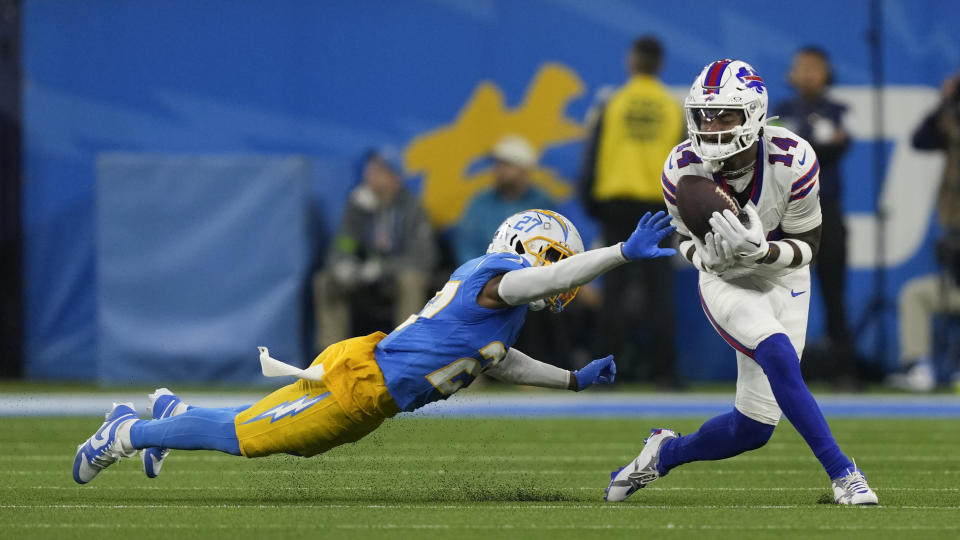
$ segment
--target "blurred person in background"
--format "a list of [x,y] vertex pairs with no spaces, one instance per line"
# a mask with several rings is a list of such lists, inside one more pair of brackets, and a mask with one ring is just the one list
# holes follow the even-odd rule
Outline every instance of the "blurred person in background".
[[[820,250],[814,263],[826,312],[826,341],[808,348],[804,365],[834,379],[836,385],[845,389],[857,389],[860,385],[857,370],[857,360],[850,338],[845,308],[847,262],[846,229],[843,220],[841,162],[850,145],[850,138],[843,126],[842,118],[848,106],[830,100],[827,93],[833,78],[828,56],[824,50],[815,46],[804,46],[796,52],[788,76],[788,82],[796,93],[794,98],[777,104],[773,113],[789,129],[811,143],[820,165],[820,200],[822,216],[822,232]],[[818,355],[824,360],[820,362],[808,358]],[[816,364],[825,364],[819,369],[812,367]],[[809,373],[815,378],[818,373]]]
[[371,150],[364,159],[361,184],[350,193],[340,227],[331,244],[324,268],[313,277],[317,328],[317,349],[322,350],[328,346],[352,336],[351,322],[356,314],[369,314],[382,310],[385,298],[391,306],[391,325],[400,324],[410,315],[419,311],[428,295],[430,276],[437,259],[437,251],[433,231],[417,197],[404,186],[399,174],[401,168],[399,157],[389,149]]
[[531,183],[531,172],[537,166],[538,158],[535,149],[525,138],[517,135],[504,135],[492,149],[494,186],[479,193],[470,201],[454,232],[455,242],[456,264],[460,265],[486,252],[490,242],[489,231],[495,229],[504,219],[522,210],[536,208],[555,210],[555,201]]
[[[627,56],[628,82],[594,109],[580,173],[580,196],[588,213],[597,221],[604,239],[620,238],[628,235],[639,215],[664,209],[660,179],[664,156],[685,137],[683,115],[679,104],[657,77],[662,65],[663,48],[657,39],[647,36],[635,40]],[[620,268],[606,275],[603,281],[602,340],[604,349],[613,350],[620,361],[621,380],[651,380],[661,388],[679,387],[675,364],[673,268],[670,259],[660,258]]]
[[913,391],[930,391],[937,385],[931,350],[933,318],[935,314],[960,314],[960,71],[947,78],[942,87],[942,98],[938,107],[927,116],[913,135],[913,146],[920,150],[938,150],[946,152],[946,161],[938,195],[937,208],[939,223],[944,233],[938,244],[937,254],[942,269],[940,273],[916,278],[907,282],[901,290],[898,307],[899,335],[901,346],[901,372],[889,375],[887,382],[893,387]]
[[[489,231],[495,229],[504,219],[523,210],[537,208],[556,211],[556,202],[547,194],[531,183],[531,174],[538,164],[538,155],[533,146],[523,136],[508,134],[499,139],[490,153],[493,163],[494,186],[480,192],[471,200],[453,232],[453,248],[458,266],[486,252],[490,244]],[[529,352],[535,357],[550,358],[552,363],[561,367],[570,367],[574,364],[570,356],[566,321],[553,318],[544,312],[531,312],[518,339],[518,347]],[[575,306],[572,311],[579,315],[579,311]]]

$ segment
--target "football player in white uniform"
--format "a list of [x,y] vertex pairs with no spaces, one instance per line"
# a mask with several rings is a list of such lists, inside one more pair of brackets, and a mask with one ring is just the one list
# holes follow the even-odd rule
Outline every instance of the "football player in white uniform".
[[[819,408],[801,377],[799,358],[804,345],[810,294],[809,265],[819,246],[821,217],[818,198],[818,161],[810,144],[785,128],[767,125],[768,99],[763,79],[746,62],[726,59],[709,63],[695,80],[684,103],[689,139],[675,148],[667,158],[661,179],[665,201],[681,236],[680,253],[699,270],[699,292],[703,310],[718,333],[736,350],[738,370],[734,410],[709,420],[695,433],[683,436],[667,429],[653,430],[638,458],[613,473],[604,498],[618,502],[680,465],[694,461],[725,459],[765,445],[782,415],[786,415],[811,448],[831,479],[835,500],[839,504],[877,504],[877,498],[860,470],[839,448]],[[679,218],[675,199],[677,180],[686,174],[711,178],[737,200],[743,210],[739,218],[728,210],[712,214],[710,231],[701,239],[690,233]]]

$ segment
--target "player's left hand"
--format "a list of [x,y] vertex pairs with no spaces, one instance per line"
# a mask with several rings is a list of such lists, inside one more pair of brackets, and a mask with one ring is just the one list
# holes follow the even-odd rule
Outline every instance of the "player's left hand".
[[721,275],[737,263],[733,254],[732,249],[726,241],[719,235],[712,232],[707,232],[703,241],[694,235],[692,238],[703,265],[707,271],[717,275]]
[[730,210],[724,210],[722,214],[715,212],[709,222],[715,233],[721,236],[730,246],[737,257],[748,262],[756,262],[767,255],[769,247],[758,215],[752,206],[747,205],[743,210],[749,218],[749,226],[745,227]]
[[616,373],[616,366],[613,355],[609,355],[604,358],[594,360],[579,370],[573,372],[577,382],[577,386],[576,391],[581,391],[594,384],[610,384],[614,382]]
[[648,212],[641,217],[635,230],[627,240],[621,244],[621,253],[629,260],[654,258],[675,255],[677,250],[671,248],[661,248],[657,245],[677,228],[671,224],[671,216],[662,210],[652,215]]

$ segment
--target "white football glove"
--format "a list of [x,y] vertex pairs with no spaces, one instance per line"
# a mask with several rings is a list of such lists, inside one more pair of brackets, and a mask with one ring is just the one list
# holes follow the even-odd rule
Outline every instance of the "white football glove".
[[723,238],[730,247],[736,257],[751,263],[758,261],[767,255],[769,248],[759,217],[753,207],[748,205],[744,209],[749,219],[749,227],[744,227],[736,216],[729,210],[724,210],[722,214],[715,212],[708,221],[716,234]]
[[697,252],[705,269],[714,274],[719,275],[732,267],[736,262],[733,252],[729,244],[720,236],[711,232],[707,232],[702,242],[695,234],[692,238],[696,246]]

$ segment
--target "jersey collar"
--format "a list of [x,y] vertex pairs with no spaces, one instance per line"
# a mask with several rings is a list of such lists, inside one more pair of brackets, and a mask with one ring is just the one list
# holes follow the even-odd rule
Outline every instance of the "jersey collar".
[[[763,185],[764,171],[764,147],[762,138],[757,141],[757,150],[756,163],[751,184],[750,200],[756,205],[758,205]],[[713,180],[719,185],[729,194],[734,195],[735,193],[719,173],[713,173]]]

